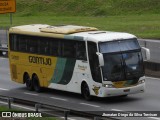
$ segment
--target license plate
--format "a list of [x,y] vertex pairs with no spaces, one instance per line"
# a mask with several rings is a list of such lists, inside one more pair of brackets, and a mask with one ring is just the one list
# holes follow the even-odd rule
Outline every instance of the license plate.
[[126,90],[123,91],[125,92],[130,92],[130,89],[126,89]]

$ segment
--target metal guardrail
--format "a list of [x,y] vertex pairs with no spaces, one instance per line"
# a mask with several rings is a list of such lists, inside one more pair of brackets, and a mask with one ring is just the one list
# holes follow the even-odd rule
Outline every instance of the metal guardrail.
[[15,100],[12,98],[4,97],[0,97],[0,100],[3,101],[7,101],[8,105],[8,108],[11,109],[11,103]]
[[8,52],[8,48],[0,47],[0,51],[7,52]]
[[[16,98],[12,98],[4,96],[0,96],[0,101],[7,101],[8,105],[9,110],[10,109],[12,108],[12,104],[13,102],[18,104],[27,105],[33,105],[31,106],[35,107],[35,111],[36,113],[41,112],[40,109],[51,110],[63,112],[64,118],[66,120],[68,120],[68,116],[71,115],[75,115],[81,117],[83,116],[87,118],[91,118],[95,120],[118,120],[114,118],[105,117],[105,118],[101,116],[103,115],[99,115],[92,113],[87,112],[87,113],[84,111],[77,111],[73,110],[60,107],[56,106],[53,106],[45,104],[39,103],[37,102],[24,100]],[[45,114],[47,114],[46,111]],[[43,114],[43,111],[42,112]]]
[[8,31],[9,27],[0,27],[0,56],[7,56],[8,50],[8,45],[7,47],[8,43]]

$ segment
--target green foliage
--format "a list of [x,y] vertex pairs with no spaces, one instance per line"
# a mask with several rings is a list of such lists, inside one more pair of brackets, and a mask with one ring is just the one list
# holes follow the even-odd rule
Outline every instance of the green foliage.
[[[72,24],[90,26],[96,27],[102,30],[115,31],[128,32],[134,34],[140,38],[147,38],[160,39],[160,0],[16,0],[17,4],[17,12],[13,14],[13,22],[12,26],[27,24],[48,24],[52,25],[63,24]],[[10,26],[10,14],[0,14],[0,27]]]
[[100,16],[119,15],[138,14],[159,14],[160,8],[160,0],[82,0],[56,0],[31,0],[33,1],[27,0],[16,0],[17,2],[17,13],[15,14],[22,16],[29,16],[42,14],[43,15],[55,15],[62,16],[60,15],[73,16],[81,16],[79,15],[88,16]]

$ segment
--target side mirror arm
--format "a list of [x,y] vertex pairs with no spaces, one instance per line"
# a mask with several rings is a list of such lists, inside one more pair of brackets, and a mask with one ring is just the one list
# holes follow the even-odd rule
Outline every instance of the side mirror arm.
[[95,53],[97,54],[99,61],[99,66],[101,66],[99,67],[104,66],[104,61],[103,54],[98,52]]
[[140,47],[144,50],[145,50],[145,54],[146,53],[145,55],[146,57],[146,61],[150,60],[150,49],[144,47]]

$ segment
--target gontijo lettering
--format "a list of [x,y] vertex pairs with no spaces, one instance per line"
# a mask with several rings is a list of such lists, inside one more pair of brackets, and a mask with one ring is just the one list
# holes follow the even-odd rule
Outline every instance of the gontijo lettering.
[[29,56],[29,62],[32,63],[39,64],[48,65],[52,65],[52,63],[51,58],[38,57],[34,56]]

